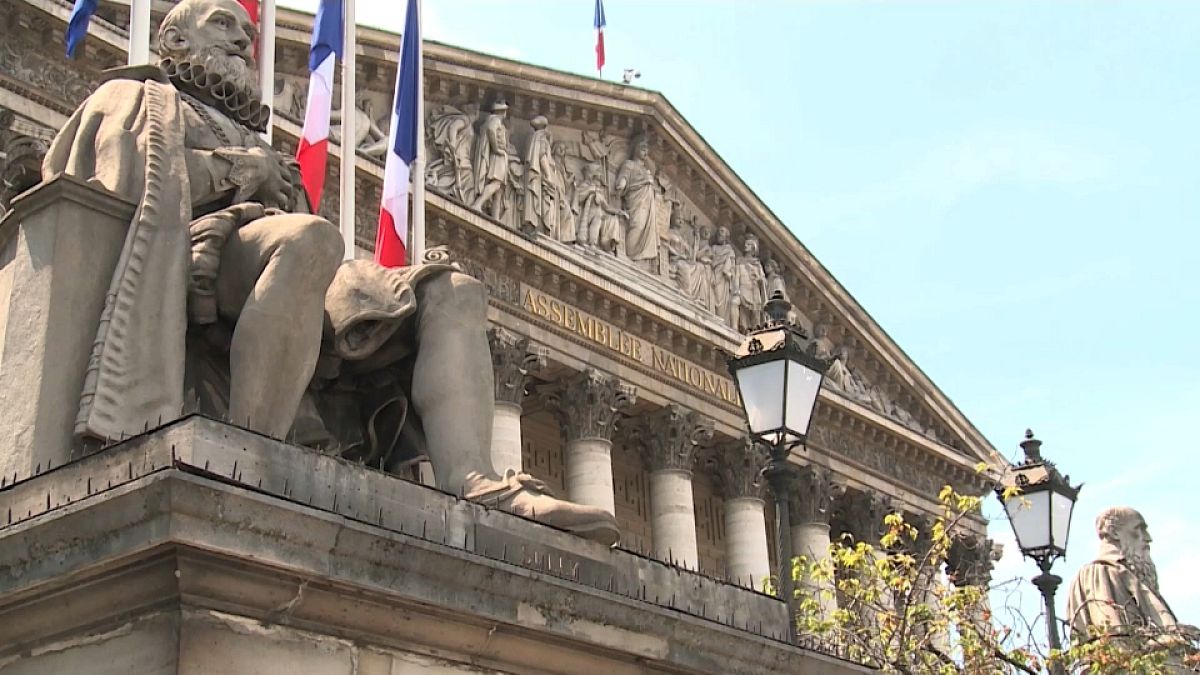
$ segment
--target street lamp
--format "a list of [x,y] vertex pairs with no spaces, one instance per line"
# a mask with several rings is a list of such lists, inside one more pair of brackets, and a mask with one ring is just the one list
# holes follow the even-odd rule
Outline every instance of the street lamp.
[[793,639],[795,618],[794,585],[791,572],[790,483],[795,468],[787,461],[792,449],[803,445],[807,437],[820,388],[828,364],[809,353],[809,339],[801,328],[790,321],[791,304],[778,289],[765,304],[768,320],[763,326],[751,332],[736,354],[729,358],[728,366],[735,381],[752,440],[768,446],[770,458],[763,472],[775,496],[780,591],[786,603],[789,617],[787,634],[789,642]]
[[[1022,554],[1036,561],[1042,573],[1031,580],[1042,594],[1046,610],[1048,641],[1052,649],[1061,651],[1054,601],[1054,596],[1062,578],[1049,572],[1056,559],[1065,557],[1072,513],[1081,485],[1071,487],[1068,476],[1063,476],[1052,463],[1041,456],[1041,441],[1035,439],[1032,430],[1026,430],[1024,439],[1020,444],[1025,454],[1024,462],[1010,469],[997,490],[997,494],[1004,507]],[[1063,672],[1061,665],[1056,663],[1054,670],[1057,674]]]

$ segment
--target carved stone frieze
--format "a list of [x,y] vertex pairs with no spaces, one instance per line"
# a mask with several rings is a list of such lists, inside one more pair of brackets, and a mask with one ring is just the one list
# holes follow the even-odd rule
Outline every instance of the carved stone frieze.
[[531,342],[528,338],[499,327],[492,327],[487,330],[495,378],[495,401],[520,405],[524,402],[527,376],[545,368],[547,364],[548,350]]
[[834,500],[844,489],[835,481],[832,472],[827,468],[817,465],[808,465],[798,468],[792,482],[791,516],[793,524],[814,523],[829,524]]
[[66,67],[60,58],[55,58],[44,52],[39,44],[24,31],[13,31],[13,39],[0,40],[0,74],[7,80],[7,84],[19,89],[22,94],[34,100],[64,112],[72,111],[94,88],[94,82],[88,71],[77,67]]
[[712,439],[714,430],[714,421],[710,418],[675,404],[671,404],[632,420],[622,428],[625,441],[640,450],[650,471],[669,470],[692,471],[698,448]]
[[636,389],[616,378],[593,368],[588,368],[540,389],[545,405],[557,417],[564,439],[568,442],[584,439],[602,439],[611,441],[617,420],[636,400]]

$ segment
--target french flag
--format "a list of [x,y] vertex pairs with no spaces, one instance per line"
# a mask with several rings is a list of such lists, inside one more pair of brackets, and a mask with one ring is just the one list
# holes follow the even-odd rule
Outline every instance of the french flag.
[[341,0],[321,0],[316,15],[309,56],[310,79],[303,127],[296,154],[302,180],[312,212],[316,212],[319,207],[326,176],[326,170],[331,108],[333,95],[335,62],[342,54],[343,21]]
[[[386,158],[380,215],[376,239],[375,260],[384,267],[398,267],[407,265],[408,225],[408,193],[411,167],[417,156],[417,145],[420,140],[418,106],[421,53],[420,21],[417,0],[408,0],[405,27],[403,32],[395,91],[395,100],[389,135],[388,153]],[[414,208],[423,208],[423,204],[414,204]]]
[[595,48],[597,68],[598,72],[602,72],[602,69],[605,63],[604,29],[606,22],[602,0],[596,0],[595,7],[594,22],[594,26],[597,32],[597,40]]

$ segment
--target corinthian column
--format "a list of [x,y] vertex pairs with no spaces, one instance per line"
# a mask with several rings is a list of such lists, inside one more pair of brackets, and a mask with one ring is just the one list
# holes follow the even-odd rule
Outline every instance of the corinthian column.
[[[834,497],[839,487],[834,483],[831,472],[827,468],[814,465],[799,468],[794,479],[791,506],[793,556],[804,556],[808,564],[830,560],[830,517]],[[823,580],[806,573],[799,580],[799,588],[814,597],[820,605],[822,618],[830,618],[838,606],[833,579]]]
[[650,504],[654,554],[657,558],[693,569],[698,569],[699,560],[692,481],[692,470],[698,446],[712,439],[714,423],[712,419],[673,404],[638,418],[630,427],[628,437],[642,452],[649,470]]
[[736,583],[760,590],[771,574],[763,495],[766,488],[761,473],[767,461],[767,454],[763,446],[754,444],[747,436],[718,447],[716,459],[720,485],[723,491],[727,574]]
[[576,503],[600,507],[615,515],[611,451],[614,426],[619,414],[636,401],[636,392],[633,387],[595,369],[589,368],[544,389],[546,407],[556,415],[565,441],[566,486],[569,499]]
[[546,367],[548,351],[543,347],[531,344],[527,338],[502,328],[494,327],[487,330],[495,378],[495,406],[491,447],[492,462],[496,473],[503,477],[509,468],[519,473],[522,469],[522,443],[521,422],[522,406],[525,396],[525,387],[528,375]]

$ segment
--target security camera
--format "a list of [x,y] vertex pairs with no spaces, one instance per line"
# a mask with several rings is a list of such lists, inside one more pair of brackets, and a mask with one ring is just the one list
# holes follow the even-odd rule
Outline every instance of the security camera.
[[630,68],[626,68],[623,72],[623,82],[626,84],[630,84],[633,80],[641,77],[640,71]]

